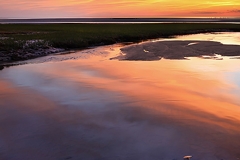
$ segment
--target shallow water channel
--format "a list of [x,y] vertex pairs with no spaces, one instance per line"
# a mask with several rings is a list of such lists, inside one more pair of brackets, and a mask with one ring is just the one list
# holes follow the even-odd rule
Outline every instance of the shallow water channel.
[[[184,156],[191,155],[193,160],[240,160],[240,59],[236,57],[222,57],[223,60],[207,59],[194,57],[189,60],[169,60],[163,59],[159,61],[122,61],[109,59],[120,54],[121,44],[108,46],[98,47],[69,54],[53,55],[23,62],[27,64],[5,68],[0,71],[0,159],[11,160],[62,160],[66,159],[79,160],[182,160]],[[204,40],[217,41],[227,44],[240,44],[240,33],[219,33],[217,34],[202,34],[182,36],[169,40]]]

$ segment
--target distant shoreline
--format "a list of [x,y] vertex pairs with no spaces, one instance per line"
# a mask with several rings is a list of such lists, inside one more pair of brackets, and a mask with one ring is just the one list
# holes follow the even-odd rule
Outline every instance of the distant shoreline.
[[14,24],[21,23],[25,24],[38,23],[168,23],[166,22],[175,23],[240,23],[240,18],[48,18],[22,19],[18,19],[10,18],[8,19],[0,18],[0,23],[3,24],[9,24],[7,23]]

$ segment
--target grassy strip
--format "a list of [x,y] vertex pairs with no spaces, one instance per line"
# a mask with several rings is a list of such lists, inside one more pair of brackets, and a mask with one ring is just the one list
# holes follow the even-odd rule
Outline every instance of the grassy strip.
[[[121,42],[134,42],[151,38],[169,37],[170,36],[187,34],[198,33],[210,32],[225,31],[240,31],[240,24],[230,24],[198,23],[165,23],[163,24],[0,24],[0,54],[5,55],[14,52],[18,50],[26,51],[30,48],[32,52],[34,49],[51,47],[67,49],[74,49],[85,48],[91,46],[110,44]],[[34,41],[34,44],[29,42]]]

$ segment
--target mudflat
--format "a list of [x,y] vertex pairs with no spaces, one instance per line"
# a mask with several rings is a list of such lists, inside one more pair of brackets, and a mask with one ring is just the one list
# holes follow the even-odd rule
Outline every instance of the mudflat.
[[229,45],[223,44],[219,42],[209,41],[159,41],[155,42],[149,42],[137,44],[132,45],[121,48],[122,54],[116,58],[123,60],[144,60],[148,61],[155,60],[160,60],[161,58],[170,59],[185,59],[188,57],[197,57],[210,56],[215,59],[217,59],[218,58],[214,56],[216,55],[229,56],[239,56],[240,54],[240,45]]

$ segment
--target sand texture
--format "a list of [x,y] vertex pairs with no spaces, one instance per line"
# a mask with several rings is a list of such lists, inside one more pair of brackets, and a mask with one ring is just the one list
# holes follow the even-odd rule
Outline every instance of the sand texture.
[[122,54],[116,58],[123,60],[144,60],[148,61],[155,60],[160,60],[161,58],[170,59],[185,59],[188,57],[192,57],[213,56],[213,57],[218,54],[218,55],[227,56],[239,56],[240,54],[240,45],[226,45],[219,42],[209,41],[160,41],[156,42],[149,42],[137,44],[132,45],[121,48]]

